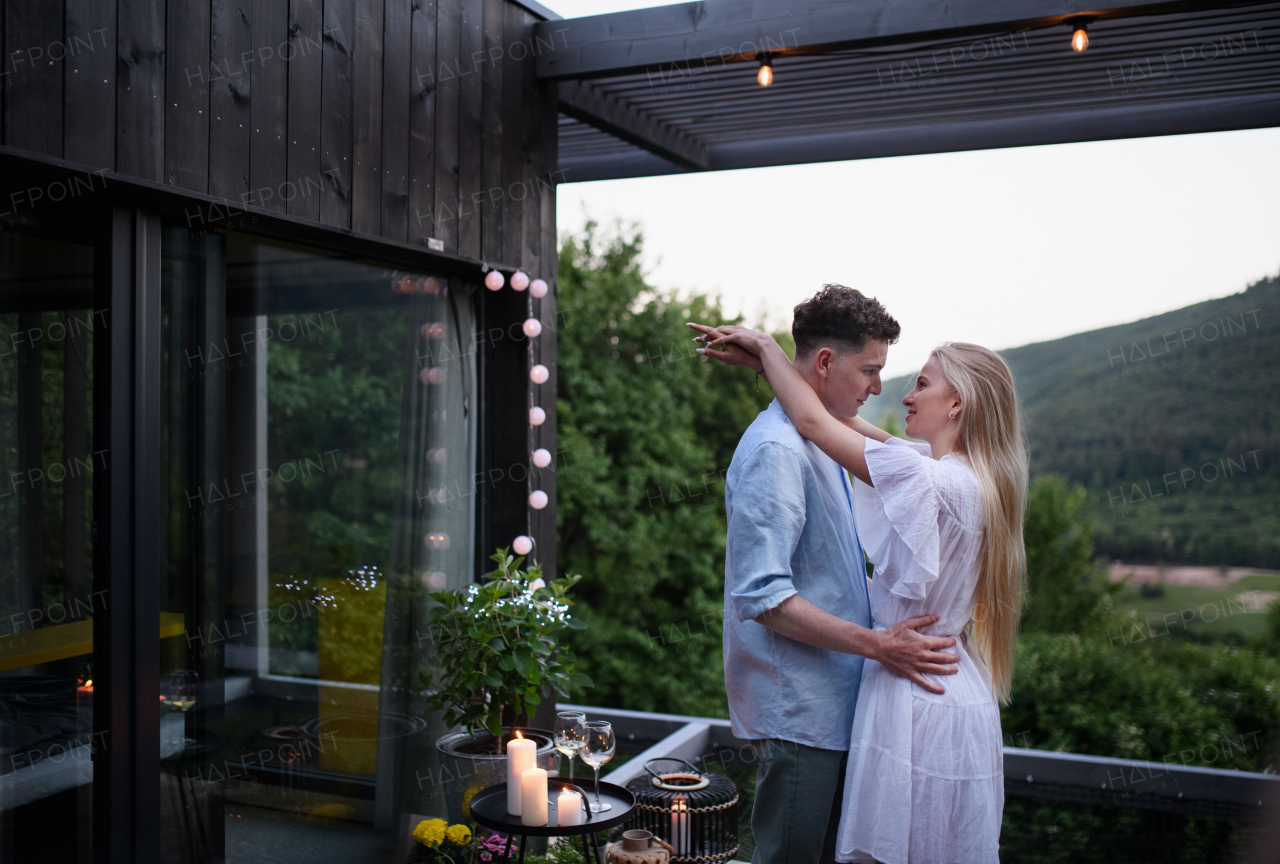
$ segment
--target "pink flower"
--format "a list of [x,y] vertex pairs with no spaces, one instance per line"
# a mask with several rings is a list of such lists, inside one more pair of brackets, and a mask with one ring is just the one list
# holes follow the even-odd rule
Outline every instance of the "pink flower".
[[488,852],[482,852],[480,855],[481,860],[487,862],[492,860],[492,855]]

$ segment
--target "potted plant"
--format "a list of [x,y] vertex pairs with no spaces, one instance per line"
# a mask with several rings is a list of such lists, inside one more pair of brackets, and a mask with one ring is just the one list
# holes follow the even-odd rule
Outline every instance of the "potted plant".
[[592,687],[590,679],[576,669],[576,658],[556,637],[562,631],[586,626],[569,614],[571,588],[582,578],[578,574],[544,583],[539,565],[522,572],[523,557],[513,557],[505,547],[491,557],[498,567],[485,576],[485,581],[460,590],[430,593],[437,604],[428,614],[427,623],[434,640],[437,669],[434,676],[419,672],[431,710],[443,710],[446,724],[464,727],[437,740],[442,762],[441,771],[451,821],[469,819],[469,799],[477,790],[506,781],[506,743],[516,734],[537,740],[537,764],[548,769],[555,767],[554,740],[551,732],[527,728],[530,718],[544,697],[567,696],[569,683]]

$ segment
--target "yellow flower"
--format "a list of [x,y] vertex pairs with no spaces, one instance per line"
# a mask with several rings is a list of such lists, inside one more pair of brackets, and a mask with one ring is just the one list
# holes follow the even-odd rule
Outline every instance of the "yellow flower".
[[430,847],[438,847],[446,837],[447,822],[442,819],[436,818],[419,822],[413,832],[413,838],[419,844]]
[[469,842],[471,838],[471,830],[465,825],[461,824],[457,824],[448,827],[445,833],[448,840],[458,846],[462,846]]
[[474,795],[483,789],[484,787],[480,785],[476,785],[467,789],[464,794],[462,804],[462,809],[464,816],[470,818],[470,810],[469,808],[470,802]]

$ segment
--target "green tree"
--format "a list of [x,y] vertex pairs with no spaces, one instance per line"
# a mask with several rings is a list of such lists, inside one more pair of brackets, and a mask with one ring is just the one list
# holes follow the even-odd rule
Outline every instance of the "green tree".
[[637,709],[720,716],[726,715],[721,648],[725,537],[724,476],[741,433],[773,396],[749,371],[724,369],[697,355],[687,321],[729,321],[712,297],[659,292],[645,282],[640,263],[642,236],[638,229],[603,231],[593,223],[563,243],[559,261],[560,330],[558,432],[562,458],[558,472],[557,514],[560,569],[585,575],[578,587],[580,619],[588,626],[570,637],[582,667],[596,682],[588,698],[603,704]]
[[1023,632],[1081,633],[1087,631],[1094,635],[1112,625],[1112,597],[1123,586],[1110,584],[1093,563],[1092,523],[1087,519],[1088,505],[1085,489],[1055,474],[1037,477],[1031,486],[1024,532],[1028,570],[1028,596],[1022,622]]
[[895,437],[902,438],[907,438],[896,413],[891,407],[883,412],[881,419],[877,425],[882,430]]

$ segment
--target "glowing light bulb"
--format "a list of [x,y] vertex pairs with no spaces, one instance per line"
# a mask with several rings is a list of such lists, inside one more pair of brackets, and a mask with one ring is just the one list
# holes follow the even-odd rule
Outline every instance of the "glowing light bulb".
[[540,335],[542,331],[542,326],[539,320],[535,318],[529,318],[524,323],[522,328],[525,335],[530,338],[534,338]]
[[514,552],[518,555],[527,555],[532,551],[533,545],[532,539],[524,535],[520,535],[514,539],[512,546]]
[[510,283],[512,288],[516,291],[523,291],[529,286],[529,276],[522,271],[517,271],[511,278]]
[[552,458],[550,452],[544,448],[539,448],[532,452],[532,460],[534,465],[540,468],[544,468],[550,465]]
[[757,77],[758,83],[765,87],[770,86],[773,81],[773,71],[770,63],[767,61],[760,66]]
[[533,297],[538,298],[544,297],[547,293],[548,289],[547,283],[541,279],[535,279],[530,285],[530,292]]
[[530,371],[530,378],[534,383],[539,384],[545,383],[549,378],[549,372],[546,366],[537,363]]
[[534,407],[529,410],[529,421],[531,425],[538,426],[542,425],[546,419],[546,412],[540,407]]
[[1085,27],[1081,25],[1076,28],[1073,34],[1071,42],[1072,49],[1077,52],[1083,52],[1088,48],[1089,40]]
[[502,288],[505,283],[503,275],[498,270],[491,270],[485,277],[484,282],[487,288],[492,291],[496,291]]
[[545,508],[549,502],[547,494],[541,490],[537,490],[529,495],[529,503],[532,508],[536,510],[540,510]]

